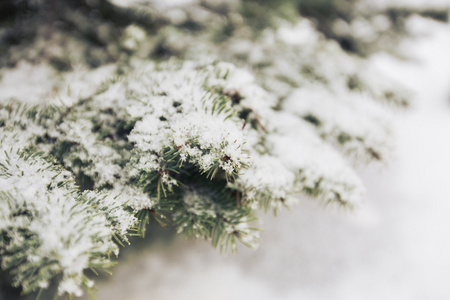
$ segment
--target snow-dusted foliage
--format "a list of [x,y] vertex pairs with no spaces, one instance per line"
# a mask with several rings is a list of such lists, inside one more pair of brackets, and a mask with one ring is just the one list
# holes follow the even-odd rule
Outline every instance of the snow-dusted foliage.
[[[107,268],[112,264],[108,256],[118,251],[117,243],[127,242],[129,231],[138,231],[142,236],[149,220],[171,225],[188,236],[210,240],[214,246],[235,251],[237,240],[254,249],[258,245],[260,229],[254,227],[258,208],[275,211],[298,202],[297,194],[302,193],[318,199],[323,203],[351,209],[358,206],[364,195],[364,187],[352,166],[387,159],[391,150],[390,108],[408,106],[407,94],[359,56],[345,52],[335,41],[326,38],[314,28],[313,23],[300,16],[261,13],[261,4],[251,1],[118,1],[111,1],[124,29],[114,45],[108,44],[109,24],[88,36],[101,39],[110,55],[100,67],[98,62],[85,64],[79,53],[94,47],[81,43],[73,55],[65,48],[71,67],[63,72],[54,71],[45,60],[35,65],[21,61],[15,68],[0,70],[0,249],[2,268],[12,274],[12,284],[21,287],[25,293],[47,287],[52,280],[59,280],[58,290],[60,294],[80,295],[82,285],[89,289],[93,284],[83,273],[85,269]],[[56,39],[71,47],[74,43],[73,36],[65,38],[60,32]],[[153,17],[155,28],[146,26],[147,15]],[[132,14],[136,22],[127,21],[125,12]],[[33,1],[36,10],[47,1]],[[39,35],[34,44],[38,49],[41,41]],[[79,14],[71,21],[84,20]],[[18,51],[25,58],[31,53]],[[112,5],[107,1],[101,1],[102,5]]]
[[93,191],[80,193],[70,173],[46,160],[41,153],[17,149],[16,145],[19,141],[13,138],[8,140],[8,136],[2,139],[0,167],[0,224],[2,265],[3,269],[12,269],[13,284],[22,287],[25,293],[40,288],[47,288],[56,274],[62,278],[58,286],[58,292],[78,295],[82,294],[81,285],[90,288],[92,283],[83,273],[86,268],[108,269],[113,263],[109,260],[110,253],[118,253],[118,247],[113,241],[113,237],[126,240],[126,232],[136,221],[134,216],[125,210],[123,205],[111,196]]

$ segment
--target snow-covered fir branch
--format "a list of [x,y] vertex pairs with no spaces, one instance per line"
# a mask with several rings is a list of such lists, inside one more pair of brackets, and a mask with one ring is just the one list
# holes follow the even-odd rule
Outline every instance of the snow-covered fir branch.
[[113,238],[127,241],[126,233],[136,222],[135,218],[114,195],[92,191],[81,193],[76,186],[71,173],[48,161],[42,153],[16,148],[20,140],[4,136],[1,147],[2,157],[0,161],[0,207],[0,220],[2,268],[11,270],[13,285],[22,287],[25,294],[38,288],[47,288],[56,275],[61,278],[58,288],[59,294],[82,295],[81,285],[92,288],[92,282],[83,273],[85,269],[108,269],[113,265],[108,256],[113,253],[118,254],[118,246],[113,242]]
[[[92,1],[76,0],[87,7],[107,11],[116,19],[106,22],[100,18],[90,22],[79,10],[71,14],[69,5],[58,4],[60,19],[76,28],[80,36],[58,29],[45,39],[48,0],[25,1],[30,8],[42,14],[39,18],[22,21],[19,27],[36,21],[37,34],[27,47],[11,46],[4,56],[15,67],[0,69],[0,265],[11,277],[11,284],[28,293],[47,288],[56,279],[59,294],[80,295],[83,288],[91,289],[94,282],[84,274],[87,269],[108,269],[113,265],[110,254],[118,255],[119,245],[128,243],[127,235],[137,232],[144,237],[147,223],[155,220],[189,236],[211,240],[213,246],[236,252],[238,242],[255,249],[260,241],[256,215],[259,209],[275,211],[298,202],[298,194],[305,194],[327,205],[355,209],[364,197],[364,186],[353,167],[357,165],[388,160],[392,149],[391,119],[395,110],[409,106],[409,94],[359,55],[346,51],[339,39],[298,13],[288,13],[297,1],[275,1],[272,14],[259,1]],[[386,25],[373,21],[372,34],[382,35]],[[53,45],[52,53],[42,50],[43,45]],[[86,26],[91,22],[101,26]]]

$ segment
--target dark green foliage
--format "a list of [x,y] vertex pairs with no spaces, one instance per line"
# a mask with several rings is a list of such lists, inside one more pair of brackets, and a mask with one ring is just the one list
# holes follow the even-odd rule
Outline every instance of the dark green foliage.
[[[237,240],[249,245],[255,240],[246,241],[246,236],[252,233],[238,230],[243,219],[250,223],[256,220],[248,204],[237,200],[237,191],[227,187],[229,182],[233,182],[239,173],[239,169],[230,175],[221,170],[218,164],[208,172],[201,171],[198,165],[180,159],[179,149],[175,146],[165,150],[163,154],[164,159],[159,171],[149,172],[142,172],[137,182],[150,197],[159,200],[153,208],[140,211],[137,216],[140,221],[139,230],[140,235],[144,236],[147,223],[153,218],[162,225],[166,225],[168,221],[180,231],[184,232],[188,236],[200,237],[212,240],[213,246],[225,250],[230,249],[235,250]],[[174,179],[176,184],[163,183]],[[187,198],[194,199],[192,202],[186,201]],[[250,227],[251,232],[258,229]],[[191,147],[196,145],[192,143]]]
[[307,115],[302,118],[310,123],[311,123],[315,126],[320,126],[321,124],[320,120],[315,116],[310,114]]

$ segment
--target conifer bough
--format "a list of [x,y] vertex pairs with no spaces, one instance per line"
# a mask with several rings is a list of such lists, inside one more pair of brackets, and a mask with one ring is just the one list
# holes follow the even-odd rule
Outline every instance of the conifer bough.
[[[258,247],[260,230],[256,225],[256,211],[261,208],[275,211],[298,202],[297,193],[304,193],[327,204],[353,209],[363,197],[364,187],[351,165],[387,159],[390,152],[390,109],[407,105],[407,94],[359,56],[347,53],[336,41],[326,38],[315,29],[311,21],[296,13],[285,14],[287,9],[296,6],[297,1],[275,1],[272,5],[250,1],[163,1],[145,5],[133,1],[69,1],[67,6],[78,4],[101,15],[90,22],[105,25],[98,29],[83,27],[84,14],[60,9],[60,22],[72,24],[76,31],[57,26],[47,42],[59,49],[59,53],[43,53],[33,65],[30,49],[39,49],[43,38],[39,34],[26,45],[10,46],[18,52],[6,52],[1,61],[17,59],[15,68],[2,70],[0,101],[0,244],[1,268],[8,274],[11,284],[26,294],[44,289],[56,280],[59,295],[81,295],[83,289],[92,290],[93,282],[84,272],[108,270],[113,264],[109,256],[118,254],[119,245],[127,244],[130,233],[144,236],[147,223],[155,220],[175,227],[179,233],[210,240],[215,247],[235,252],[237,241],[251,248]],[[25,1],[39,17],[25,18],[10,30],[38,20],[37,32],[47,25],[41,20],[50,1]],[[103,46],[110,58],[92,63],[92,54]],[[373,23],[372,32],[382,32]],[[268,13],[264,5],[269,5],[274,13]],[[117,17],[114,22],[106,22],[110,16]],[[28,77],[20,79],[25,71]]]

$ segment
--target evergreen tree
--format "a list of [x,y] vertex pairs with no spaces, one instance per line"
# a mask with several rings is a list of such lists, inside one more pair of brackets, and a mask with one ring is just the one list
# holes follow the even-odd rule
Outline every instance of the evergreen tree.
[[11,285],[23,294],[38,294],[53,286],[57,295],[80,296],[84,290],[91,291],[94,284],[87,272],[108,271],[113,264],[112,258],[132,235],[144,236],[147,224],[154,220],[189,236],[211,240],[213,246],[235,253],[237,241],[254,249],[260,241],[256,210],[275,211],[298,202],[296,194],[303,193],[320,200],[323,204],[352,209],[358,206],[364,194],[364,188],[353,167],[359,164],[388,160],[392,146],[390,120],[396,109],[409,106],[408,92],[367,63],[366,56],[382,49],[395,53],[395,43],[405,32],[404,22],[409,15],[419,13],[444,21],[449,18],[446,10],[370,9],[367,2],[336,0],[311,1],[289,0],[267,1],[235,0],[231,1],[37,0],[5,0],[0,3],[0,173],[0,255],[4,297],[15,297]]

